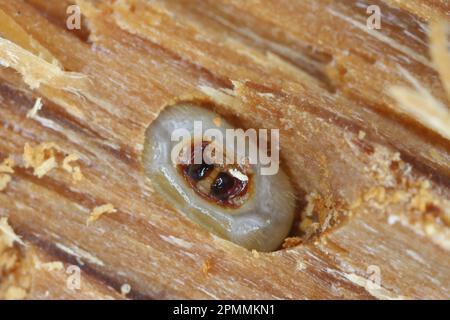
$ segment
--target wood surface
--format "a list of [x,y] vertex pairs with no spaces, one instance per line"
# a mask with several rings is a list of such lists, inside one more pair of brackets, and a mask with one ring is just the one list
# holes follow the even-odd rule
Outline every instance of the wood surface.
[[[4,66],[0,70],[0,163],[9,156],[15,161],[11,180],[0,194],[0,217],[5,217],[17,237],[14,246],[0,246],[0,297],[38,299],[372,299],[450,299],[450,141],[401,111],[389,92],[392,86],[413,86],[404,74],[410,75],[448,108],[450,101],[429,50],[428,24],[433,21],[450,21],[450,3],[444,0],[340,0],[259,0],[76,1],[83,15],[81,31],[66,29],[66,8],[74,2],[66,0],[0,0],[0,60]],[[268,253],[250,251],[213,235],[188,220],[156,192],[143,172],[141,160],[145,130],[165,106],[183,99],[207,100],[220,115],[238,120],[246,128],[280,128],[282,162],[294,184],[298,198],[298,216],[307,209],[318,223],[311,237],[301,237],[297,246]],[[383,12],[382,30],[368,31],[366,24],[368,4],[378,4]],[[35,170],[39,163],[25,160],[40,153],[56,161],[41,178]],[[67,268],[73,264],[81,269],[81,288],[73,291],[67,287]],[[109,203],[114,210],[87,224],[93,209]],[[381,287],[370,286],[374,270],[379,270]],[[78,155],[69,168],[62,166],[68,155]],[[43,108],[29,113],[40,97]],[[73,174],[78,166],[82,177]],[[124,293],[124,284],[132,289]]]

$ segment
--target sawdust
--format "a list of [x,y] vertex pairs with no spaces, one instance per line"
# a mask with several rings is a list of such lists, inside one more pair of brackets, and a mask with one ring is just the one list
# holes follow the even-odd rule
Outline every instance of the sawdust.
[[117,211],[112,204],[106,204],[94,208],[91,213],[86,222],[87,224],[88,225],[96,221],[101,218],[102,215],[112,213],[118,212]]
[[32,147],[29,143],[25,143],[23,157],[25,168],[31,168],[35,171],[32,173],[40,179],[54,169],[60,167],[64,170],[72,175],[72,180],[75,182],[81,181],[83,177],[79,166],[73,166],[72,163],[77,161],[81,158],[76,154],[70,154],[65,156],[60,164],[57,157],[65,154],[54,142],[44,142],[34,147]]
[[8,223],[7,218],[5,217],[0,219],[0,299],[13,300],[25,299],[30,285],[30,278],[26,271],[26,269],[22,267],[24,263],[24,258],[21,249],[13,244],[17,243],[23,245],[22,241],[16,234],[12,228]]
[[36,117],[38,113],[41,109],[43,105],[42,103],[42,99],[40,98],[38,98],[35,103],[32,109],[29,110],[26,116],[28,117],[26,118],[34,118]]
[[63,161],[62,168],[69,173],[71,173],[73,181],[76,182],[81,181],[83,177],[80,167],[71,165],[72,162],[76,162],[81,158],[76,154],[71,154],[66,157],[65,157]]
[[[423,234],[427,235],[433,242],[446,249],[450,248],[450,211],[446,208],[450,208],[450,201],[441,197],[434,192],[434,188],[431,181],[424,177],[417,177],[411,173],[411,166],[401,160],[397,154],[394,154],[389,162],[389,159],[380,160],[379,167],[373,168],[373,171],[369,171],[379,184],[363,192],[360,197],[353,202],[351,206],[352,212],[360,211],[364,207],[378,208],[383,211],[389,224],[400,222]],[[397,181],[394,188],[389,182],[394,180]]]

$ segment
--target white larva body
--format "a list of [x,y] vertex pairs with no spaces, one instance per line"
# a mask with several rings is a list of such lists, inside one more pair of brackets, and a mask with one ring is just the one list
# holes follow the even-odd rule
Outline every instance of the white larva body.
[[[189,185],[171,160],[171,152],[178,141],[171,141],[171,134],[175,129],[184,128],[194,134],[194,121],[202,121],[203,129],[216,128],[222,131],[225,138],[225,129],[234,129],[229,123],[223,120],[219,128],[215,125],[217,114],[204,108],[191,104],[185,103],[165,108],[154,122],[147,128],[143,159],[145,172],[152,182],[157,191],[161,193],[168,202],[193,220],[217,235],[249,249],[255,249],[261,251],[271,251],[277,249],[288,234],[293,222],[295,206],[295,200],[292,187],[287,176],[281,169],[274,175],[260,175],[259,164],[255,164],[253,169],[255,173],[252,178],[253,188],[253,194],[240,208],[228,208],[220,206],[199,196]],[[231,142],[225,140],[225,145]]]

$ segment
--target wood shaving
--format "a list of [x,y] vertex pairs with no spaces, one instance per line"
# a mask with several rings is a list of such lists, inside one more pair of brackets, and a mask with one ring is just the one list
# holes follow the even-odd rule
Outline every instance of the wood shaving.
[[33,174],[39,178],[41,178],[53,169],[57,167],[55,152],[58,148],[56,144],[51,142],[45,142],[33,148],[29,143],[25,143],[24,150],[23,159],[25,164],[25,168],[33,168],[34,172]]
[[58,166],[55,158],[53,157],[46,160],[40,165],[34,169],[34,175],[38,177],[38,178],[42,178],[44,176],[49,172],[54,169]]
[[[362,194],[351,206],[352,209],[358,208],[360,210],[366,206],[375,207],[383,210],[386,214],[387,222],[392,225],[398,222],[420,232],[425,234],[435,243],[446,250],[450,249],[449,213],[448,209],[450,202],[437,196],[433,191],[434,189],[430,181],[425,178],[417,179],[416,177],[407,175],[410,167],[403,162],[398,160],[399,156],[395,156],[390,163],[394,162],[398,163],[397,173],[401,180],[396,189],[393,190],[386,185],[383,177],[377,174],[375,175],[380,179],[380,183],[386,186],[378,186],[371,188]],[[385,164],[389,166],[389,162]]]
[[[56,158],[57,152],[62,152],[56,144],[52,142],[45,142],[33,147],[27,143],[25,144],[23,157],[25,165],[25,168],[33,168],[34,170],[33,174],[39,178],[41,178],[59,166]],[[65,171],[72,174],[72,178],[74,182],[82,181],[83,176],[79,166],[72,166],[71,163],[81,159],[77,154],[69,154],[64,159],[61,166]]]
[[[415,87],[412,89],[401,86],[395,86],[390,89],[390,94],[396,101],[401,110],[432,130],[438,133],[443,137],[450,140],[450,111],[447,106],[437,99],[410,74],[405,69],[399,69],[405,78]],[[450,53],[447,48],[447,42],[446,29],[447,25],[443,20],[430,24],[430,52],[434,65],[440,76],[450,103]]]
[[87,218],[87,223],[88,225],[93,222],[97,221],[102,215],[112,213],[118,212],[117,211],[112,204],[106,204],[94,208],[91,213],[88,219]]
[[450,212],[449,208],[446,208],[446,212],[445,210],[441,218],[444,223],[449,227],[450,227]]
[[2,217],[4,218],[0,218],[0,238],[1,242],[5,244],[8,247],[12,247],[14,243],[15,242],[16,242],[22,245],[24,244],[20,237],[16,235],[14,231],[8,223],[8,221],[6,217]]
[[50,51],[43,46],[35,39],[19,24],[10,16],[2,10],[0,10],[0,19],[2,22],[2,38],[9,39],[14,39],[14,42],[22,48],[30,52],[44,60],[57,66],[61,67],[61,64],[57,60],[50,52]]
[[28,111],[27,115],[25,116],[28,118],[32,118],[36,117],[37,114],[41,109],[43,105],[42,103],[42,99],[40,98],[38,98],[35,103],[32,109]]
[[430,25],[430,53],[436,70],[439,72],[441,80],[446,90],[449,101],[450,103],[450,53],[448,49],[447,37],[449,26],[444,20],[431,22]]
[[366,134],[364,131],[360,130],[358,133],[358,138],[359,140],[363,140],[365,138]]
[[81,170],[79,166],[72,166],[71,163],[77,161],[81,158],[76,154],[71,154],[66,157],[65,157],[63,161],[62,168],[69,173],[71,173],[73,181],[76,182],[81,181],[83,177]]
[[12,179],[13,178],[9,175],[14,173],[14,169],[13,168],[15,164],[14,160],[10,157],[7,157],[0,165],[0,191],[1,191],[5,190],[9,183],[10,183]]
[[285,239],[282,245],[282,248],[285,249],[291,248],[296,246],[300,244],[301,244],[302,240],[300,237],[289,237]]
[[38,263],[36,264],[36,268],[39,270],[44,270],[50,272],[56,271],[60,271],[64,269],[64,264],[60,261],[54,261],[52,262],[42,263]]
[[325,199],[320,196],[317,193],[313,192],[306,196],[307,204],[305,208],[302,213],[298,228],[304,240],[307,240],[317,235],[319,231],[324,231],[330,227],[333,223],[335,219],[338,215],[338,213],[333,207],[332,201],[329,199]]

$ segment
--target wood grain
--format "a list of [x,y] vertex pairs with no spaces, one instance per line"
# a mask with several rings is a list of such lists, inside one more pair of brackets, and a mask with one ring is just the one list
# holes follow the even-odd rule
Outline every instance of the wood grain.
[[[408,84],[399,69],[407,70],[444,103],[448,103],[443,87],[428,55],[427,33],[421,28],[429,20],[417,14],[417,7],[400,1],[376,1],[391,17],[376,35],[360,28],[365,19],[364,1],[235,1],[77,1],[83,14],[83,31],[73,32],[65,29],[66,9],[72,1],[0,0],[0,9],[14,20],[16,33],[4,35],[2,23],[0,61],[9,61],[10,68],[0,68],[0,161],[10,155],[17,163],[11,182],[0,194],[0,216],[4,216],[24,242],[23,255],[32,263],[24,264],[32,278],[27,292],[30,299],[125,298],[121,291],[123,284],[131,285],[130,299],[333,299],[450,298],[450,233],[448,223],[450,196],[450,142],[398,111],[386,88]],[[145,129],[165,106],[179,99],[202,99],[213,103],[217,113],[236,119],[246,128],[280,128],[283,165],[289,173],[299,198],[299,215],[312,195],[317,200],[313,215],[332,218],[330,225],[324,223],[318,235],[293,248],[270,253],[252,252],[215,236],[189,221],[159,196],[143,173],[141,161]],[[36,146],[44,142],[55,142],[57,162],[75,152],[84,179],[77,182],[60,166],[38,179],[23,161],[25,143]],[[64,272],[38,271],[31,256],[81,267],[83,289],[77,294],[67,290]],[[58,61],[55,65],[36,55],[29,57],[19,42],[20,28]],[[109,203],[118,211],[103,216],[89,226],[85,223],[94,208]],[[447,18],[450,8],[444,2],[414,1],[429,5],[435,14]],[[380,269],[382,287],[374,289],[365,284],[371,276],[371,265]],[[38,98],[42,98],[43,107],[32,119],[26,116]],[[44,79],[56,67],[56,77]]]

